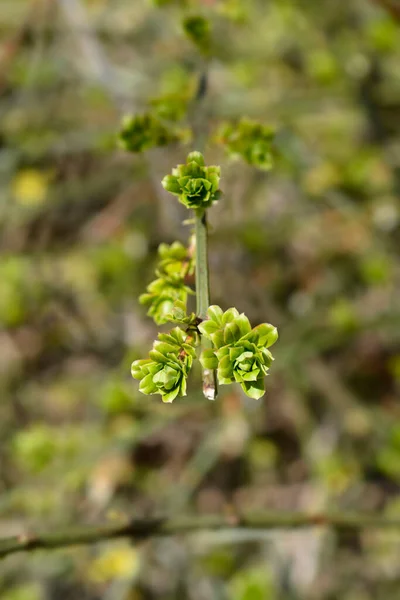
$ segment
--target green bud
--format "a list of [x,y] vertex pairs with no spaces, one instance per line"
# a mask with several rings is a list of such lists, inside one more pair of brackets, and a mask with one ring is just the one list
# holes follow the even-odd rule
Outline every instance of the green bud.
[[172,174],[165,177],[162,182],[163,187],[169,192],[177,196],[180,202],[188,208],[196,209],[209,207],[220,197],[221,193],[219,189],[220,173],[220,168],[216,166],[205,167],[204,156],[199,152],[193,152],[188,155],[187,160],[185,165],[179,165],[173,169]]
[[148,359],[137,360],[132,363],[131,372],[134,378],[140,380],[139,391],[147,395],[160,394],[164,402],[171,402],[178,396],[186,396],[187,378],[191,368],[195,354],[193,338],[177,327],[167,334],[159,334],[158,339],[154,343]]

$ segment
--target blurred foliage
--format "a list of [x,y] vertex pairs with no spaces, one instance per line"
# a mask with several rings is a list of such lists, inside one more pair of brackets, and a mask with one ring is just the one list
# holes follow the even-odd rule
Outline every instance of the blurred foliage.
[[[2,0],[0,14],[0,537],[83,522],[96,523],[166,513],[277,509],[381,511],[398,518],[400,482],[399,402],[400,382],[400,10],[398,0],[355,0],[351,2],[290,0]],[[400,534],[389,530],[356,533],[318,531],[217,533],[138,544],[111,542],[90,547],[9,557],[0,564],[0,598],[7,600],[83,600],[233,599],[397,600],[400,590]],[[210,254],[212,303],[246,312],[252,324],[271,322],[280,329],[266,398],[256,403],[231,386],[224,386],[218,402],[207,403],[201,398],[199,369],[192,368],[186,401],[167,405],[140,394],[129,373],[131,362],[146,354],[157,331],[138,300],[154,273],[160,242],[187,241],[184,211],[162,188],[160,179],[193,150],[189,141],[190,128],[208,138],[206,164],[220,165],[224,197],[210,212]],[[268,172],[241,161],[233,161],[213,139],[223,123],[239,123],[243,118],[274,130],[274,169]],[[144,158],[117,150],[115,142],[122,114],[148,114],[181,141],[147,150]],[[195,15],[208,24],[189,38],[182,25]],[[269,162],[270,147],[262,147],[254,162]],[[246,144],[234,151],[246,156]]]
[[217,140],[224,145],[231,156],[237,158],[242,158],[250,164],[264,170],[269,170],[272,166],[272,141],[274,136],[272,131],[268,128],[258,123],[245,118],[242,118],[238,123],[234,124],[228,123],[223,125],[218,133]]
[[187,36],[199,49],[202,53],[208,54],[211,40],[210,23],[206,18],[200,15],[192,15],[185,18],[183,22],[183,29]]
[[126,150],[132,152],[142,152],[156,146],[165,146],[180,139],[175,133],[171,131],[151,114],[145,113],[146,114],[129,117],[124,117],[121,130],[119,136],[119,142],[121,147]]

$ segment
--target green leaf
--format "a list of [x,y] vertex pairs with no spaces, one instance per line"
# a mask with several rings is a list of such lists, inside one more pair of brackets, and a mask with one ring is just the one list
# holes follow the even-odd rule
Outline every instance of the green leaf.
[[246,394],[248,396],[254,399],[258,399],[262,397],[265,393],[264,379],[263,377],[254,382],[249,382],[245,381],[240,385]]
[[152,362],[151,361],[147,359],[141,359],[133,362],[131,366],[131,372],[133,377],[137,379],[141,379],[142,375],[145,365],[147,365]]
[[149,356],[153,361],[166,364],[169,358],[159,352],[153,348],[149,353]]
[[181,345],[185,340],[186,336],[184,332],[179,327],[175,327],[170,331],[170,335],[172,338],[176,340],[177,345]]
[[[165,394],[162,394],[162,401],[165,403],[172,403],[174,399],[178,396],[179,392],[179,389],[175,389]],[[181,395],[187,395],[185,394],[187,393],[183,394]]]
[[197,357],[196,356],[196,352],[194,347],[193,346],[186,343],[183,343],[182,346],[186,353],[193,358]]
[[181,187],[178,181],[177,177],[176,177],[172,175],[168,175],[163,178],[163,179],[161,183],[164,189],[169,192],[173,194],[178,195],[181,193]]
[[232,378],[233,376],[233,366],[228,355],[226,356],[220,360],[218,367],[218,374],[221,374],[222,377],[227,378]]
[[238,326],[240,330],[240,335],[241,337],[245,335],[251,331],[251,326],[249,320],[245,315],[246,314],[242,313],[235,319],[235,322]]
[[220,325],[223,314],[223,310],[217,305],[212,305],[207,309],[207,314],[210,320],[213,320]]
[[[178,322],[185,323],[189,316],[186,313],[186,304],[178,299],[174,303],[172,308],[170,312],[167,316],[168,316],[168,320]],[[192,320],[190,316],[189,321]]]
[[200,361],[203,367],[203,368],[211,370],[216,370],[218,366],[218,360],[213,350],[211,349],[207,349],[202,352],[202,353],[200,357]]
[[166,356],[170,353],[176,353],[176,345],[169,344],[165,342],[159,341],[155,341],[153,346],[154,350],[155,350]]
[[228,323],[224,331],[224,343],[228,345],[232,345],[233,344],[240,339],[240,331],[239,326],[235,323],[237,322],[231,322],[233,323]]
[[159,333],[158,336],[158,340],[165,342],[176,347],[177,343],[176,337],[173,336],[169,333]]
[[252,330],[257,334],[258,338],[258,345],[268,348],[276,342],[278,338],[278,333],[277,328],[269,324],[264,323],[257,326]]
[[143,393],[147,395],[151,395],[157,391],[157,387],[154,382],[153,379],[153,375],[149,374],[142,379],[140,384],[139,386],[139,390]]
[[239,317],[239,314],[236,308],[231,308],[226,311],[225,312],[222,317],[222,324],[225,325],[235,320]]
[[[237,347],[223,348],[217,352],[221,352],[225,350],[230,353],[229,354],[230,360],[233,362],[239,358],[239,357],[243,352],[243,347],[239,346],[235,346]],[[221,356],[217,353],[219,357]]]
[[256,381],[258,378],[260,373],[260,369],[254,369],[254,370],[247,373],[243,373],[242,375],[242,379],[245,381]]
[[204,167],[205,163],[204,157],[201,152],[196,151],[190,152],[187,158],[187,162],[195,162],[199,165]]
[[264,362],[269,366],[271,365],[271,364],[274,360],[273,356],[270,351],[265,348],[262,348],[261,350],[261,354],[262,352]]
[[174,369],[167,365],[167,366],[156,373],[152,378],[155,384],[162,384],[165,389],[170,390],[175,384],[178,376],[178,372]]
[[228,346],[223,346],[215,351],[215,353],[219,361],[226,356],[229,356],[230,358],[230,352],[231,348]]
[[152,300],[153,296],[152,294],[148,293],[144,293],[140,295],[138,299],[140,304],[142,304],[144,305],[148,303]]
[[199,324],[198,327],[199,331],[208,339],[212,339],[212,335],[218,330],[218,324],[214,322],[216,321],[206,320]]
[[220,385],[228,385],[232,383],[232,378],[223,376],[220,370],[217,370],[217,374],[218,382]]
[[213,343],[217,349],[221,348],[225,345],[224,338],[223,330],[217,330],[211,337]]

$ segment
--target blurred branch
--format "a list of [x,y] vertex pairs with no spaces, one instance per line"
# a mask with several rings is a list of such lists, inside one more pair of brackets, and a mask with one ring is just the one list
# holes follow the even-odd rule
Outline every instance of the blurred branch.
[[[87,61],[83,61],[87,75],[101,84],[104,90],[112,101],[120,116],[137,110],[135,96],[132,92],[133,83],[129,80],[125,86],[116,69],[110,62],[96,31],[91,25],[83,3],[79,0],[57,0],[66,20],[76,38]],[[168,195],[160,184],[161,177],[155,171],[155,165],[160,162],[160,149],[154,149],[146,161],[150,178],[153,185],[155,194],[160,201],[161,211],[161,222],[170,233],[176,228],[175,222],[181,223],[182,218],[176,216],[176,212],[171,210],[171,203],[166,201]],[[158,161],[153,157],[158,156]],[[167,156],[164,150],[163,155]]]
[[400,4],[394,0],[373,0],[373,2],[381,7],[388,12],[389,12],[393,19],[400,21]]
[[58,0],[58,3],[81,49],[82,54],[86,61],[79,60],[79,63],[84,66],[88,74],[103,85],[119,110],[124,113],[126,101],[123,100],[120,94],[120,81],[113,67],[106,56],[101,45],[92,30],[85,10],[80,0]]
[[135,519],[123,525],[109,525],[97,527],[89,527],[69,528],[63,531],[41,535],[28,533],[0,540],[0,558],[22,551],[30,551],[42,549],[49,550],[71,546],[84,545],[121,538],[128,538],[137,541],[158,537],[164,537],[208,531],[237,530],[255,529],[260,530],[307,528],[324,526],[340,530],[355,530],[375,528],[391,528],[400,529],[400,519],[392,519],[379,515],[348,513],[336,513],[310,514],[298,512],[286,513],[269,511],[263,513],[243,515],[192,516],[171,518]]
[[44,4],[43,0],[31,0],[26,16],[18,29],[11,37],[2,44],[0,56],[0,93],[2,92],[6,84],[7,72],[9,66],[17,54],[27,35],[32,30],[35,19],[38,13],[38,9],[42,8]]

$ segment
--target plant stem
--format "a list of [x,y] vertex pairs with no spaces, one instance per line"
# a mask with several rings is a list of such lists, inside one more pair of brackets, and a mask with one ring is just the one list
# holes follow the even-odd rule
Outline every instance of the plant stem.
[[[199,318],[204,319],[207,317],[207,310],[210,304],[209,291],[208,258],[207,233],[207,227],[206,210],[202,209],[195,210],[196,261],[196,266],[195,270],[196,276],[196,313]],[[215,400],[217,396],[217,385],[216,372],[208,369],[203,369],[202,373],[203,385],[203,393],[206,398],[210,400]],[[201,349],[208,349],[212,347],[211,341],[202,336],[201,339]]]

